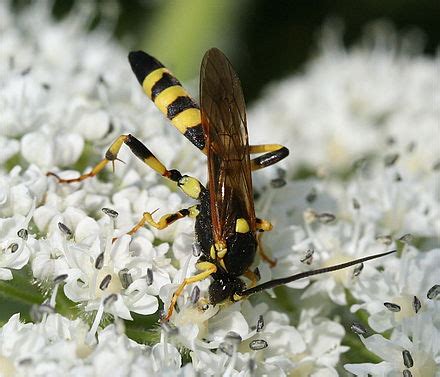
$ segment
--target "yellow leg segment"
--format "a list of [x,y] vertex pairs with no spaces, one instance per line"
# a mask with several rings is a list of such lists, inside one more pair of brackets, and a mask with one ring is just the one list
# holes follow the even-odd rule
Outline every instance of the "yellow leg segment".
[[265,153],[269,152],[273,152],[281,149],[285,147],[279,144],[262,144],[260,145],[253,145],[249,146],[249,153],[252,154]]
[[182,293],[185,287],[188,285],[205,279],[217,271],[217,266],[210,262],[200,262],[196,264],[197,269],[204,271],[194,276],[187,278],[185,278],[173,295],[165,320],[169,320],[172,314],[178,298]]
[[91,172],[82,175],[76,178],[68,179],[64,179],[60,177],[56,174],[52,172],[47,172],[46,175],[55,177],[58,181],[58,183],[71,183],[80,182],[88,178],[94,177],[96,175],[104,168],[109,161],[107,159],[103,159],[93,168]]
[[263,245],[263,244],[261,239],[263,234],[262,232],[257,234],[258,250],[258,252],[263,261],[264,261],[269,264],[270,267],[272,268],[276,266],[276,260],[271,258],[265,253]]
[[115,160],[117,160],[117,155],[123,143],[126,142],[128,135],[121,135],[114,141],[107,151],[104,159],[103,159],[88,173],[78,176],[80,177],[69,179],[63,179],[53,172],[49,172],[45,175],[49,176],[53,176],[57,179],[59,183],[71,183],[80,182],[86,179],[91,178],[95,176],[102,171],[105,166],[110,162],[114,163]]
[[114,141],[108,149],[103,160],[100,161],[91,171],[76,178],[68,179],[62,179],[56,174],[48,171],[47,175],[56,177],[59,183],[69,183],[80,182],[88,178],[92,178],[102,171],[105,166],[110,162],[114,165],[114,161],[118,160],[117,156],[123,144],[127,145],[135,155],[151,168],[163,176],[176,182],[182,176],[178,172],[173,170],[169,171],[141,142],[131,135],[121,135]]
[[135,234],[138,230],[146,224],[148,224],[153,227],[157,229],[161,230],[167,227],[176,221],[187,216],[194,218],[196,217],[198,213],[197,206],[196,205],[186,209],[182,209],[175,213],[163,215],[158,222],[154,221],[152,217],[154,213],[145,212],[140,220],[127,234],[131,235]]
[[263,219],[257,218],[256,219],[256,227],[257,231],[269,231],[273,229],[273,225],[268,221]]
[[135,155],[148,166],[166,178],[176,183],[183,192],[194,199],[198,199],[203,187],[201,183],[195,178],[186,175],[182,175],[179,171],[174,169],[168,171],[166,168],[152,153],[145,145],[133,136],[129,134],[130,135],[121,135],[116,140],[108,149],[103,160],[93,168],[91,172],[72,179],[63,179],[54,173],[48,171],[47,175],[56,177],[60,183],[69,183],[78,182],[95,176],[103,169],[108,162],[114,163],[115,160],[118,160],[117,156],[123,144],[126,144]]
[[258,278],[254,271],[248,270],[243,274],[243,275],[251,281],[249,288],[251,288],[255,286],[258,280]]

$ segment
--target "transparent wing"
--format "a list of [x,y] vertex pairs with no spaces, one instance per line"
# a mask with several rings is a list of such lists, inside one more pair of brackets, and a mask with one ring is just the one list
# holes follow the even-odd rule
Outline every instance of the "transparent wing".
[[200,78],[200,95],[202,123],[207,138],[208,152],[208,167],[211,210],[214,238],[216,242],[224,242],[229,235],[235,232],[235,223],[237,218],[243,218],[247,220],[251,231],[255,232],[255,219],[248,139],[246,124],[245,103],[239,79],[225,55],[218,49],[213,48],[206,53],[202,62]]

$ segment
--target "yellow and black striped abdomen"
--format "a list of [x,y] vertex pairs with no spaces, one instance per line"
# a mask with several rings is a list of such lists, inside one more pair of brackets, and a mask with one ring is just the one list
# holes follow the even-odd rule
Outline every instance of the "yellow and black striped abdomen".
[[205,144],[205,136],[201,122],[201,116],[199,107],[168,69],[163,66],[160,62],[153,57],[142,51],[136,51],[129,54],[129,59],[132,69],[147,95],[178,130],[198,148],[206,153]]

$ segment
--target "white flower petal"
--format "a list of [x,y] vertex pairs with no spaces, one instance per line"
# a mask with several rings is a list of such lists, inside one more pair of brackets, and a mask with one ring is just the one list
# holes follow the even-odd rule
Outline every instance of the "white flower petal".
[[13,276],[12,273],[9,269],[0,267],[0,280],[12,280]]

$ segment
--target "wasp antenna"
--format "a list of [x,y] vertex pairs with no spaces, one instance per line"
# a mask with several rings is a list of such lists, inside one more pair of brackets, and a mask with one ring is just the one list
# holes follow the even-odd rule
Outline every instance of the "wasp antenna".
[[307,271],[283,278],[272,280],[251,288],[236,293],[239,297],[248,296],[253,294],[264,290],[269,289],[282,285],[311,276],[335,271],[343,269],[374,259],[386,256],[397,252],[397,250],[390,251],[361,258],[352,261],[315,270]]

